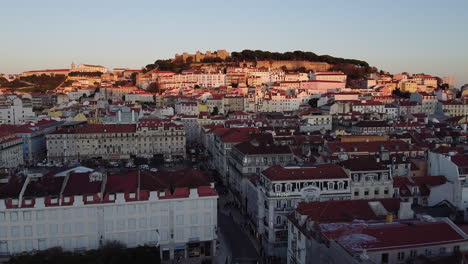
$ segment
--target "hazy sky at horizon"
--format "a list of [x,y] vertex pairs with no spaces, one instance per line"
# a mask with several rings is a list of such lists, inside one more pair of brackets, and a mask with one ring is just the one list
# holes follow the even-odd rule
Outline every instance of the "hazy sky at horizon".
[[405,71],[413,73],[423,72],[443,77],[449,75],[454,76],[458,85],[468,82],[468,0],[432,1],[413,0],[373,1],[364,0],[306,1],[243,1],[137,1],[96,1],[18,0],[12,1],[0,0],[0,36],[0,72],[10,73],[49,68],[69,68],[71,62],[103,65],[110,68],[120,67],[139,68],[160,58],[171,58],[176,53],[223,49],[230,51],[240,51],[244,49],[257,49],[275,51],[288,51],[301,50],[341,57],[365,60],[375,67],[395,73]]

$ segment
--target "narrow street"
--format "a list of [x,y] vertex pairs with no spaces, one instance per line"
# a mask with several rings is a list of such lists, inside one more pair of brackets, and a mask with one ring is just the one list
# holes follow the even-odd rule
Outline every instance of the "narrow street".
[[257,263],[258,259],[258,254],[256,248],[250,239],[245,229],[239,223],[243,223],[243,220],[239,213],[234,209],[225,207],[226,197],[220,195],[219,204],[220,204],[220,208],[218,212],[218,226],[220,231],[219,234],[220,247],[218,256],[215,259],[215,263],[225,264],[226,263]]

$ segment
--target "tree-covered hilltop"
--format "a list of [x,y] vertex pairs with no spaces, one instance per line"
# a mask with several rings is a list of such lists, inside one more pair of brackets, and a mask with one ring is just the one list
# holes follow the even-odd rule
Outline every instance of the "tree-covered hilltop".
[[[232,52],[230,57],[223,59],[216,57],[208,57],[203,59],[201,63],[224,63],[227,65],[241,65],[241,63],[246,61],[250,62],[263,61],[298,61],[321,62],[325,62],[331,64],[332,66],[331,70],[342,71],[348,76],[347,83],[348,87],[357,87],[357,81],[364,79],[369,73],[377,72],[377,68],[369,66],[367,62],[362,60],[341,58],[328,55],[318,55],[312,52],[296,51],[283,53],[258,50],[244,50],[240,52]],[[184,70],[190,69],[193,58],[189,57],[185,62],[180,58],[173,60],[157,60],[154,64],[149,64],[143,69],[143,73],[156,69],[163,71],[167,71],[180,72]],[[305,72],[308,70],[303,67],[292,70]]]
[[[328,55],[318,55],[312,52],[297,51],[280,53],[282,52],[274,52],[258,50],[244,50],[240,52],[232,52],[230,57],[223,59],[216,57],[208,57],[203,59],[202,62],[207,63],[221,63],[225,62],[230,63],[239,63],[244,61],[248,61],[252,62],[269,60],[274,61],[300,61],[321,62],[325,62],[333,65],[344,64],[348,64],[363,68],[367,70],[371,68],[367,62],[362,60],[341,58]],[[146,65],[143,72],[146,72],[154,69],[174,71],[178,71],[190,68],[190,64],[192,63],[192,59],[190,56],[185,62],[180,58],[176,60],[157,60],[155,63]]]
[[280,60],[289,61],[296,61],[300,60],[314,62],[324,62],[335,65],[341,63],[347,63],[366,68],[370,65],[364,61],[353,59],[348,59],[330,56],[331,55],[318,55],[312,52],[297,51],[280,53],[282,52],[274,52],[258,50],[244,50],[240,52],[232,52],[230,57],[225,60],[230,61],[238,62],[245,61],[252,61],[271,60],[282,61]]

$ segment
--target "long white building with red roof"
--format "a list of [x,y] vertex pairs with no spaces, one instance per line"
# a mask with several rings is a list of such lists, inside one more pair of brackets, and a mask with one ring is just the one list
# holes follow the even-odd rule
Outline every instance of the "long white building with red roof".
[[32,175],[14,178],[7,183],[0,184],[0,256],[6,256],[20,253],[46,249],[61,246],[64,250],[77,251],[96,249],[109,241],[118,241],[129,247],[135,247],[141,245],[150,245],[159,246],[162,260],[169,260],[179,256],[183,258],[203,256],[210,257],[216,255],[217,205],[218,195],[209,180],[201,171],[194,169],[171,172],[140,172],[136,170],[121,171],[117,173],[104,173],[86,170],[80,171],[69,170],[62,174],[52,173],[41,175]]
[[57,131],[46,136],[47,144],[47,156],[49,161],[61,163],[65,163],[92,158],[113,159],[121,160],[128,159],[133,155],[151,158],[155,154],[162,154],[166,157],[185,157],[185,130],[183,125],[165,120],[157,119],[140,119],[137,124],[81,124],[69,127],[65,127]]

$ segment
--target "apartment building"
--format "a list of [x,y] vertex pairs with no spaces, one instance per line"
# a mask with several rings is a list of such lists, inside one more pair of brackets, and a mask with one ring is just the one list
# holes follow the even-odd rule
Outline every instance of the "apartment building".
[[391,170],[385,163],[381,162],[380,157],[366,157],[355,157],[342,162],[340,164],[351,179],[351,189],[352,199],[372,199],[389,198],[393,197],[393,182]]
[[32,165],[43,161],[46,157],[47,148],[46,147],[46,139],[45,135],[53,132],[64,122],[58,122],[51,120],[41,120],[23,125],[0,125],[0,131],[8,131],[14,134],[22,139],[22,151],[23,159],[24,163],[28,165]]
[[185,157],[185,131],[183,125],[168,121],[157,119],[142,119],[136,124],[80,124],[72,126],[66,126],[57,131],[46,136],[47,144],[47,156],[49,161],[56,162],[67,162],[78,161],[90,158],[115,159],[119,160],[124,159],[128,159],[133,155],[145,157],[153,157],[154,154],[162,154],[166,157]]
[[347,75],[340,71],[318,71],[316,72],[311,72],[310,75],[310,80],[333,81],[336,81],[346,83]]
[[436,112],[437,104],[438,101],[435,94],[423,92],[418,92],[411,94],[410,99],[411,101],[415,101],[419,104],[421,105],[421,113],[424,113],[429,116],[434,114]]
[[343,225],[346,225],[357,219],[361,221],[384,221],[388,216],[397,219],[412,219],[414,215],[409,203],[403,203],[397,198],[388,198],[384,199],[323,201],[321,202],[303,202],[299,203],[295,211],[288,216],[288,251],[287,264],[323,263],[323,255],[321,251],[316,250],[320,242],[320,238],[314,235],[322,231],[317,227],[321,224],[329,224],[336,223],[337,228]]
[[245,185],[245,181],[248,181],[248,177],[255,174],[257,175],[271,166],[279,164],[284,164],[293,160],[293,153],[288,145],[281,145],[277,143],[274,143],[271,134],[258,134],[254,139],[234,145],[229,153],[230,157],[228,160],[229,172],[230,172],[228,180],[231,191],[236,194],[240,202],[246,207],[245,203],[248,189]]
[[468,115],[468,105],[463,102],[455,100],[448,100],[446,101],[439,101],[437,104],[436,113],[452,117],[459,116],[464,116]]
[[258,185],[258,231],[261,236],[261,242],[267,256],[274,256],[286,261],[288,236],[287,223],[287,215],[292,212],[299,201],[305,200],[316,200],[321,201],[351,199],[350,178],[339,165],[331,164],[321,164],[314,167],[293,167],[274,165],[261,173]]
[[22,138],[16,136],[13,132],[9,131],[5,131],[1,130],[0,133],[0,168],[12,169],[16,168],[24,163],[23,156],[22,142]]
[[0,124],[11,124],[15,125],[22,124],[27,120],[31,118],[35,117],[35,112],[34,114],[32,104],[29,99],[21,98],[18,96],[4,96],[0,98]]
[[323,238],[319,241],[314,239],[310,250],[316,254],[309,263],[320,263],[327,262],[348,264],[369,263],[394,264],[403,263],[430,263],[435,260],[445,264],[468,251],[468,236],[448,218],[433,218],[429,216],[424,216],[420,219],[412,220],[400,220],[390,223],[381,221],[377,223],[367,222],[335,223],[325,223],[319,225],[318,236]]
[[168,173],[139,172],[135,170],[123,171],[115,174],[92,171],[78,172],[72,170],[56,175],[31,175],[15,178],[0,187],[0,255],[4,256],[61,246],[64,250],[79,251],[95,249],[109,241],[118,241],[129,247],[135,247],[141,245],[159,246],[162,260],[203,256],[212,256],[216,254],[217,206],[218,195],[201,171],[190,169]]

